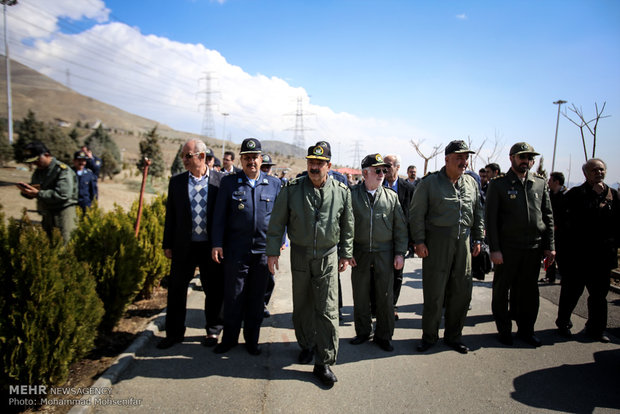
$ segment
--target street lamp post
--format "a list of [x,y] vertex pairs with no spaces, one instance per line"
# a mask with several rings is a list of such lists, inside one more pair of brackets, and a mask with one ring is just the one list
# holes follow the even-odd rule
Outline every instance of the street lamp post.
[[13,145],[13,126],[12,117],[11,84],[10,59],[9,52],[7,29],[7,21],[6,14],[7,6],[12,6],[17,4],[17,0],[0,0],[3,5],[4,23],[4,34],[5,52],[6,66],[7,88],[7,114],[8,134],[9,144]]
[[226,121],[226,117],[229,116],[229,113],[222,113],[221,115],[224,117],[223,122],[223,131],[222,150],[222,159],[224,158],[225,146],[226,138],[225,133]]
[[554,146],[552,162],[551,172],[554,172],[556,152],[557,143],[558,131],[559,124],[560,110],[562,104],[563,104],[567,102],[563,100],[559,100],[552,103],[559,105],[558,106],[558,111],[556,125],[556,130],[555,135]]

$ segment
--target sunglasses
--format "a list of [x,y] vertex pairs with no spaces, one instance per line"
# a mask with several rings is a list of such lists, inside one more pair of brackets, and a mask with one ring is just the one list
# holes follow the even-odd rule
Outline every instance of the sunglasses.
[[531,161],[534,160],[534,156],[530,154],[519,154],[519,158],[522,160],[527,160]]
[[383,169],[379,168],[376,168],[375,171],[376,174],[378,175],[382,173],[385,175],[385,173],[386,175],[388,170],[384,168]]
[[198,153],[194,153],[190,152],[186,154],[181,156],[181,157],[189,160],[190,159],[200,154],[198,151]]

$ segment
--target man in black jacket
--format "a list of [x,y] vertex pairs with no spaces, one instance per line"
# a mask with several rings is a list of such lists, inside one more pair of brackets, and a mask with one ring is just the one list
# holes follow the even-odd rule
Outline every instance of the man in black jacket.
[[203,345],[212,346],[217,345],[217,338],[223,327],[222,315],[223,291],[223,274],[219,267],[211,258],[211,231],[213,220],[213,213],[221,175],[207,166],[214,156],[212,150],[207,148],[202,140],[190,140],[184,145],[181,155],[186,172],[172,177],[169,184],[163,242],[163,247],[166,257],[172,260],[168,289],[166,323],[166,337],[158,343],[157,348],[166,349],[184,340],[185,326],[187,288],[198,265],[201,281],[205,294],[205,312],[207,336]]
[[607,304],[606,297],[609,289],[611,270],[618,265],[617,254],[620,241],[620,200],[618,192],[604,183],[606,165],[601,159],[590,159],[582,167],[586,180],[583,184],[568,191],[564,196],[562,212],[558,218],[558,225],[563,239],[561,292],[558,312],[557,325],[561,336],[570,338],[572,324],[570,316],[586,286],[588,290],[588,320],[586,324],[586,335],[592,339],[605,343],[610,341],[605,332],[607,321]]

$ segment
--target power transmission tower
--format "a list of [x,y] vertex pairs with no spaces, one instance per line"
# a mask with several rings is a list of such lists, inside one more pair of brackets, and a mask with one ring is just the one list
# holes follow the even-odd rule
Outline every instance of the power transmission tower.
[[206,137],[215,137],[215,126],[213,112],[213,106],[215,105],[213,101],[213,95],[220,92],[212,90],[212,82],[214,79],[212,76],[212,72],[206,72],[204,77],[199,79],[199,84],[203,79],[205,82],[205,89],[198,92],[198,94],[204,94],[205,101],[199,104],[199,107],[204,105],[204,110],[202,123],[201,134]]
[[359,140],[356,140],[354,144],[353,151],[353,163],[352,167],[355,168],[359,168],[361,161],[362,148]]
[[[314,130],[311,128],[304,127],[303,117],[304,117],[302,97],[297,97],[297,108],[295,113],[285,114],[290,116],[293,115],[295,116],[295,127],[285,129],[294,131],[293,141],[292,144],[297,147],[304,149],[306,148],[305,141],[305,131]],[[307,113],[304,115],[312,115],[314,114]]]

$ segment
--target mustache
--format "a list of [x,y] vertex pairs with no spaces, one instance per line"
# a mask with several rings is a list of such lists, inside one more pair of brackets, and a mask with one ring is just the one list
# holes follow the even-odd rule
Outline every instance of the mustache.
[[314,174],[319,174],[320,172],[320,170],[318,169],[311,169],[310,168],[309,173]]

